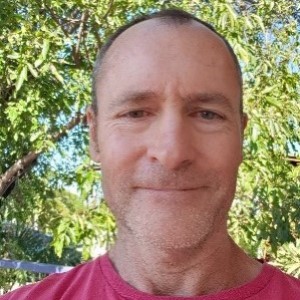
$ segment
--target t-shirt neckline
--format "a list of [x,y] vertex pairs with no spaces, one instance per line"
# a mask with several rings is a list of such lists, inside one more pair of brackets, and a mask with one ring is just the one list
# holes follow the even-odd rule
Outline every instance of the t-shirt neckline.
[[137,290],[122,279],[115,269],[112,263],[109,258],[108,254],[103,255],[99,261],[101,270],[107,282],[115,292],[126,299],[139,300],[233,300],[231,299],[238,300],[245,299],[249,297],[253,296],[261,291],[270,281],[276,270],[276,269],[267,263],[263,263],[262,269],[259,275],[251,281],[240,286],[226,290],[213,294],[198,296],[182,297],[184,296],[158,296],[153,295]]

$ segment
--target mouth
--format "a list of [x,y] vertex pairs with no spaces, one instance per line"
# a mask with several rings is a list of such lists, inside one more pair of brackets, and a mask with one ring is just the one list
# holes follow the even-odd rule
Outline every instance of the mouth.
[[187,187],[181,188],[174,188],[158,187],[160,188],[154,187],[137,187],[134,189],[141,190],[152,192],[163,192],[167,193],[186,192],[196,191],[202,188],[205,188],[206,187],[201,187],[201,188],[197,187],[191,187],[185,188]]

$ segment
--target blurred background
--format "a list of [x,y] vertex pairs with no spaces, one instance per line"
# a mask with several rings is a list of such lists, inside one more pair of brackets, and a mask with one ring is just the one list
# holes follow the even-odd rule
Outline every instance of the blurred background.
[[[173,7],[181,8],[210,23],[229,40],[239,58],[244,78],[244,107],[250,118],[244,142],[244,162],[240,170],[238,188],[230,217],[230,234],[250,255],[268,261],[300,279],[300,30],[300,4],[298,0],[256,0],[251,1],[207,0],[198,1],[116,0],[0,0],[0,260],[43,263],[68,266],[73,266],[104,253],[115,238],[115,222],[104,201],[101,190],[101,169],[90,160],[88,150],[88,134],[85,112],[91,101],[91,74],[97,52],[111,33],[118,27],[140,14]],[[22,284],[38,280],[47,274],[23,270],[18,267],[8,267],[0,264],[0,294]]]

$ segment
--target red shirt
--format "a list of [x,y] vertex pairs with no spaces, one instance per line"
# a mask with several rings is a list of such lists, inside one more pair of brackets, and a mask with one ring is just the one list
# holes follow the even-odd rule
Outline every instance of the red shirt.
[[141,292],[132,287],[123,280],[114,269],[107,255],[105,255],[92,261],[80,265],[65,273],[51,275],[37,283],[22,287],[12,292],[0,297],[0,300],[70,300],[74,299],[83,300],[125,300],[218,300],[240,300],[244,299],[251,300],[259,300],[263,299],[270,300],[300,300],[300,280],[285,274],[278,269],[265,263],[261,273],[252,281],[241,286],[213,294],[209,295],[189,297],[159,296],[155,296]]

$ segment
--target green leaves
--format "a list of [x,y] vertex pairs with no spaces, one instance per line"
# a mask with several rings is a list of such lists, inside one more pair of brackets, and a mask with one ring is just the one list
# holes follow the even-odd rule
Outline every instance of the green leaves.
[[[230,232],[237,242],[254,256],[267,256],[294,275],[299,276],[298,259],[300,232],[299,192],[300,188],[299,167],[292,166],[287,160],[288,155],[299,156],[300,128],[299,81],[299,20],[295,16],[295,7],[300,5],[297,1],[250,1],[187,1],[153,1],[95,1],[21,1],[6,1],[0,12],[0,121],[0,175],[31,151],[44,151],[37,161],[27,169],[14,181],[12,192],[4,199],[0,199],[0,224],[11,222],[22,228],[29,226],[51,236],[49,263],[58,259],[67,263],[67,249],[77,247],[84,259],[91,257],[96,244],[104,248],[114,239],[115,221],[101,198],[100,176],[92,167],[88,158],[87,143],[87,129],[83,126],[77,126],[65,136],[56,140],[52,138],[65,130],[67,124],[79,112],[84,112],[91,99],[90,77],[97,50],[117,27],[138,14],[168,7],[178,7],[194,13],[200,18],[213,24],[232,44],[241,62],[245,85],[244,100],[249,122],[245,137],[244,162],[241,168],[236,199],[231,213]],[[14,251],[16,241],[9,237],[0,243],[0,257],[28,258],[23,250]],[[28,275],[20,274],[17,279],[25,281]],[[83,23],[82,19],[84,12],[89,12],[89,16]],[[0,277],[13,281],[13,275],[1,276]],[[39,257],[32,254],[32,259]]]
[[37,78],[38,76],[38,72],[37,71],[31,63],[27,63],[28,68],[33,77]]
[[54,64],[51,64],[50,67],[51,72],[54,76],[60,83],[64,85],[64,79],[58,71]]
[[22,69],[17,79],[16,84],[16,92],[20,90],[21,86],[22,86],[24,81],[27,80],[27,75],[28,67],[26,64]]
[[298,278],[300,278],[300,245],[298,240],[296,244],[292,243],[285,244],[284,246],[280,247],[277,254],[277,258],[275,264],[276,265],[280,267],[288,273]]
[[260,15],[255,15],[255,13],[252,17],[254,21],[256,21],[262,31],[263,34],[267,33],[266,32],[265,27],[263,23],[262,17],[258,16]]
[[47,39],[46,38],[43,42],[43,44],[41,56],[43,60],[46,60],[48,52],[49,52],[50,46],[50,41]]

